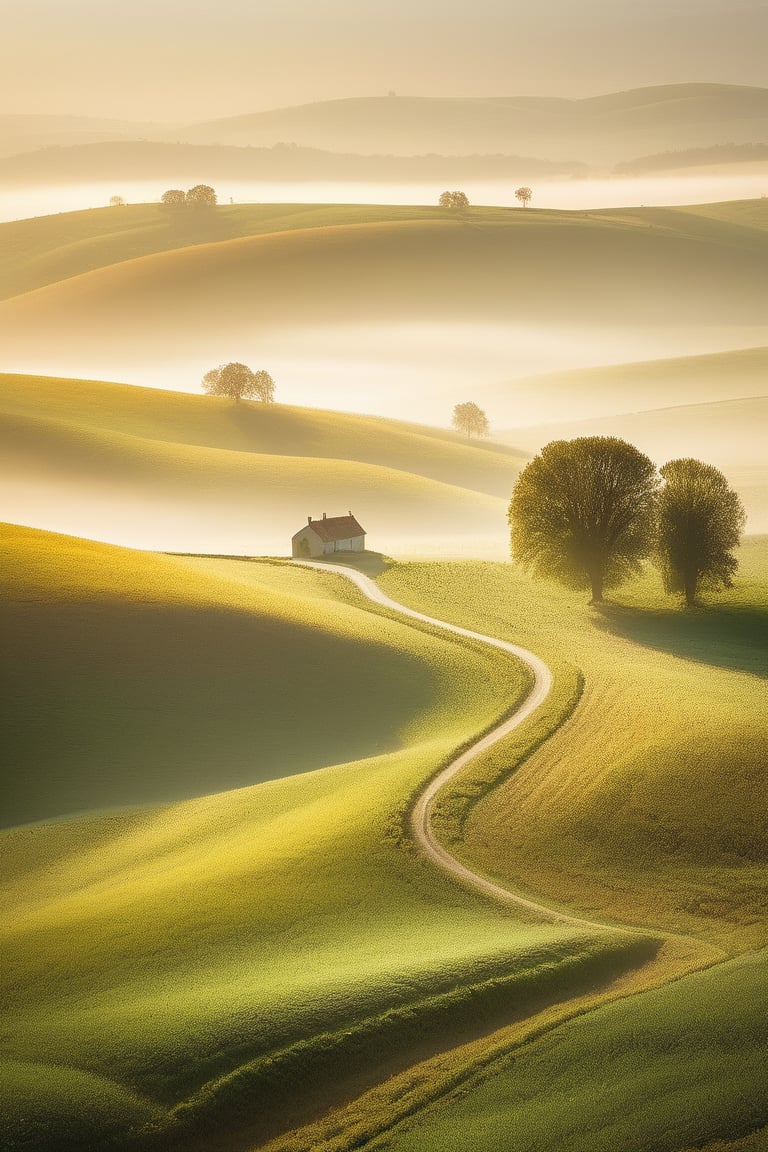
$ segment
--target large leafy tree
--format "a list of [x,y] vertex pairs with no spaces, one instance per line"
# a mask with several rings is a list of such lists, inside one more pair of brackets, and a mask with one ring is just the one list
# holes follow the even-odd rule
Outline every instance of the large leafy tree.
[[238,402],[242,399],[258,399],[265,403],[273,402],[275,389],[274,381],[270,374],[264,370],[253,371],[247,366],[239,362],[231,362],[205,373],[202,383],[204,391],[210,395],[228,397]]
[[601,603],[604,590],[614,587],[639,569],[640,561],[651,552],[654,504],[658,480],[654,464],[632,445],[613,437],[589,437],[549,443],[523,470],[517,482],[509,508],[512,555],[532,575],[551,577],[570,587],[591,589],[592,603]]
[[674,459],[660,469],[663,482],[658,501],[655,558],[662,572],[666,590],[671,593],[683,593],[687,606],[693,606],[700,587],[730,587],[738,563],[732,552],[738,546],[745,521],[745,512],[738,494],[730,488],[726,479],[717,468],[694,459]]
[[458,431],[465,433],[468,439],[474,434],[482,436],[487,435],[489,431],[489,423],[485,413],[475,402],[458,403],[454,408],[452,420],[453,427]]

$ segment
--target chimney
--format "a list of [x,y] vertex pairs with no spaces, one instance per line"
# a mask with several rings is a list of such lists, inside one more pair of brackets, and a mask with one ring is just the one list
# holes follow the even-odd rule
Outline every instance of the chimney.
[[352,519],[353,515],[352,510],[349,510],[349,515]]
[[323,520],[326,520],[326,514],[324,511],[323,516]]
[[308,524],[311,524],[312,522],[312,517],[310,514],[308,517]]

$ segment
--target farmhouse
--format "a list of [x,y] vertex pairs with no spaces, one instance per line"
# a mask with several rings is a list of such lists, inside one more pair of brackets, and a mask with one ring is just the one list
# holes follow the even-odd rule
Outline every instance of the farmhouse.
[[347,516],[329,517],[324,513],[321,520],[314,520],[309,515],[307,525],[292,536],[292,557],[297,558],[313,558],[336,552],[363,551],[365,547],[365,532],[350,511]]

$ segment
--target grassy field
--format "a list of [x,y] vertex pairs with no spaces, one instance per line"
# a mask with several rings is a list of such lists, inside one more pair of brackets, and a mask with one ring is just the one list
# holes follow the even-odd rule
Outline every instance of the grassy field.
[[565,709],[583,676],[584,692],[575,714],[547,743],[510,774],[530,741],[531,732],[469,769],[439,813],[443,831],[463,857],[485,873],[592,914],[696,934],[739,950],[765,943],[765,862],[768,840],[764,792],[768,548],[764,537],[744,542],[737,586],[693,612],[681,612],[674,599],[665,597],[654,573],[618,593],[600,610],[588,607],[582,594],[564,592],[547,583],[533,584],[508,565],[398,565],[381,575],[382,586],[394,597],[442,618],[522,643],[547,659],[557,675],[549,710]]
[[498,554],[502,546],[506,504],[525,455],[505,446],[468,443],[454,433],[394,421],[284,406],[235,405],[229,400],[102,383],[5,375],[0,378],[0,469],[6,517],[48,529],[135,546],[180,551],[286,555],[291,537],[310,515],[333,514],[352,508],[377,548],[422,555],[437,551]]
[[[525,684],[517,665],[359,610],[356,594],[333,578],[275,565],[151,556],[10,527],[3,532],[5,597],[14,624],[4,702],[14,729],[13,760],[33,781],[26,818],[48,815],[55,796],[63,813],[78,806],[60,780],[84,790],[78,802],[102,810],[8,829],[3,834],[3,975],[8,1016],[1,1052],[11,1065],[3,1103],[17,1149],[101,1149],[110,1131],[135,1127],[159,1113],[160,1147],[177,1136],[185,1148],[241,1147],[301,1121],[417,1060],[574,994],[595,990],[649,956],[656,946],[643,939],[526,923],[464,894],[402,846],[399,824],[407,798],[456,747],[510,706]],[[238,744],[251,752],[238,780],[228,779]],[[285,776],[307,762],[308,734],[317,771]],[[207,787],[218,794],[182,799]],[[30,1095],[46,1103],[31,1114]],[[168,798],[156,804],[159,778]],[[283,777],[242,787],[263,775]]]
[[[744,956],[661,987],[612,1002],[559,1026],[498,1042],[497,1055],[478,1049],[454,1056],[450,1067],[429,1061],[313,1127],[270,1145],[270,1152],[336,1151],[361,1146],[411,1152],[440,1148],[482,1152],[495,1148],[673,1152],[691,1146],[745,1151],[764,1147],[766,1117],[763,1086],[765,954],[749,951],[765,943],[765,855],[764,771],[768,545],[764,539],[746,543],[738,587],[693,613],[680,613],[650,577],[615,595],[602,613],[586,607],[584,598],[528,582],[507,565],[394,565],[378,578],[388,593],[423,611],[523,643],[546,656],[557,677],[546,714],[499,751],[466,771],[436,813],[442,839],[467,863],[517,889],[568,909],[684,932]],[[566,715],[581,691],[577,712],[537,751],[525,758],[558,719]],[[372,1127],[377,1109],[401,1120],[396,1130]]]
[[[465,895],[406,849],[401,833],[407,799],[451,751],[507,707],[524,683],[515,666],[361,611],[356,593],[330,577],[270,564],[154,556],[6,528],[6,582],[15,618],[43,621],[15,639],[10,718],[59,694],[58,716],[81,717],[77,741],[46,718],[47,749],[31,723],[23,748],[55,773],[58,747],[66,741],[85,752],[100,724],[111,733],[109,776],[94,813],[9,829],[3,835],[7,921],[2,949],[10,1015],[2,1054],[12,1065],[3,1104],[20,1148],[71,1150],[102,1146],[107,1133],[153,1126],[152,1148],[251,1149],[338,1106],[348,1110],[275,1145],[283,1149],[341,1149],[380,1139],[382,1115],[419,1115],[413,1130],[382,1137],[393,1149],[450,1148],[459,1122],[480,1152],[513,1126],[523,1147],[552,1147],[615,1148],[669,1150],[739,1136],[766,1121],[754,1104],[760,967],[749,956],[657,990],[616,1000],[645,985],[630,971],[657,947],[642,936],[581,932],[523,922]],[[521,890],[590,915],[684,933],[737,954],[764,942],[765,835],[762,790],[766,543],[748,542],[735,590],[691,614],[678,611],[649,578],[629,587],[597,613],[579,597],[526,581],[508,564],[381,564],[380,583],[391,595],[437,615],[524,643],[547,658],[557,686],[542,718],[465,774],[439,807],[437,826],[461,858]],[[325,768],[230,791],[141,807],[163,766],[135,775],[133,796],[125,798],[110,698],[132,706],[130,678],[138,667],[159,699],[178,759],[191,757],[213,718],[202,697],[216,698],[216,712],[260,748],[277,712],[292,721],[324,710]],[[327,743],[329,714],[345,701],[344,740],[370,725],[370,691],[392,740],[388,750],[340,754]],[[134,733],[146,729],[140,710],[119,730],[133,764],[148,757]],[[95,612],[114,622],[109,651],[92,652]],[[54,683],[27,683],[23,672],[54,653]],[[573,718],[526,760],[524,754],[580,697]],[[361,657],[341,686],[330,673],[357,642]],[[269,758],[275,764],[296,745],[287,722]],[[198,695],[192,650],[205,651],[208,680]],[[322,650],[323,696],[319,697],[311,636]],[[216,634],[195,631],[206,612],[216,613]],[[231,616],[224,656],[211,643]],[[226,787],[217,756],[208,787]],[[182,798],[189,783],[181,772],[173,784]],[[45,1100],[31,1121],[28,1100]],[[74,1125],[71,1101],[84,1100]],[[173,628],[156,628],[161,611]]]
[[[4,658],[3,730],[6,736],[4,823],[14,824],[88,809],[170,799],[220,790],[407,747],[421,728],[423,714],[440,705],[458,672],[441,664],[447,647],[395,623],[380,622],[350,607],[290,595],[290,574],[282,579],[283,591],[259,580],[248,564],[249,582],[227,580],[193,560],[149,555],[5,525],[1,533]],[[344,726],[328,726],[328,715],[344,707]],[[461,698],[444,701],[447,716]]]
[[395,1152],[487,1152],[506,1146],[518,1152],[557,1152],[566,1147],[574,1152],[673,1152],[689,1146],[703,1147],[720,1138],[748,1137],[738,1148],[765,1148],[764,1134],[748,1135],[768,1121],[764,1090],[766,1032],[763,1006],[768,992],[767,954],[759,952],[619,1004],[607,1005],[520,1050],[511,1063],[449,1100],[411,1131],[387,1139],[383,1146]]

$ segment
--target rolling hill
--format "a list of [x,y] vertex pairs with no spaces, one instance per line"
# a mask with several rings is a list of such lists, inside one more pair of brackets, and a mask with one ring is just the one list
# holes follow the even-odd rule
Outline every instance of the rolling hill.
[[588,168],[576,160],[544,160],[507,154],[455,156],[425,155],[408,157],[334,152],[315,148],[275,144],[271,148],[214,144],[185,144],[145,140],[111,140],[95,143],[72,144],[67,147],[51,147],[0,158],[0,186],[21,185],[27,187],[84,183],[94,181],[168,181],[168,186],[175,187],[178,181],[197,183],[204,172],[206,181],[368,181],[377,183],[503,179],[571,178],[586,174]]
[[221,361],[221,347],[254,343],[265,336],[329,326],[454,323],[630,326],[764,326],[768,276],[768,232],[684,211],[660,210],[593,214],[476,209],[461,220],[415,219],[314,228],[202,244],[114,264],[7,300],[0,306],[1,345],[6,365],[45,370],[49,362],[78,363],[77,375],[120,376],[122,367],[177,362],[181,352],[189,362]]
[[[152,556],[8,526],[2,528],[4,599],[11,602],[14,643],[1,657],[12,676],[2,704],[11,717],[16,762],[25,761],[28,815],[48,815],[54,795],[64,813],[79,803],[90,813],[8,829],[3,834],[3,983],[9,1013],[2,1041],[4,1071],[0,1110],[12,1139],[43,1152],[74,1152],[113,1138],[117,1147],[246,1147],[307,1118],[416,1060],[575,995],[600,995],[605,985],[648,958],[658,945],[646,939],[531,924],[482,904],[403,850],[397,831],[407,799],[458,744],[496,719],[523,690],[524,678],[513,662],[369,613],[335,578],[284,566]],[[308,748],[319,770],[251,784],[260,775],[259,756],[272,776],[310,766]],[[129,1132],[149,1120],[160,1127],[136,1142]],[[235,744],[246,756],[238,780],[231,775]],[[183,800],[206,786],[218,794]],[[348,759],[334,766],[341,741]]]
[[589,912],[709,936],[731,949],[765,945],[767,818],[763,802],[765,681],[768,622],[765,536],[743,541],[736,587],[705,600],[705,607],[692,615],[680,611],[673,598],[664,596],[656,570],[614,594],[602,610],[588,608],[584,594],[567,592],[545,581],[533,582],[512,565],[399,565],[379,578],[387,593],[435,616],[517,641],[544,657],[554,670],[562,709],[579,673],[584,679],[583,695],[571,719],[533,755],[519,763],[512,748],[471,767],[442,806],[443,833],[466,862],[525,891],[546,892],[552,901]]
[[[707,406],[725,401],[733,402],[765,396],[768,373],[768,347],[755,347],[717,353],[600,366],[511,380],[493,391],[493,398],[514,407],[518,414],[517,427],[508,433],[501,433],[500,438],[514,437],[518,426],[523,437],[534,443],[538,434],[533,428],[524,431],[525,425],[572,425],[576,422],[600,420],[607,417],[628,418],[647,411],[702,406],[702,418],[716,410]],[[741,410],[732,408],[735,417]]]
[[652,152],[729,142],[746,143],[765,138],[768,127],[768,89],[712,84],[680,84],[639,89],[578,100],[528,97],[477,98],[373,97],[326,101],[191,125],[177,131],[175,137],[198,143],[265,145],[286,142],[351,152],[381,151],[408,154],[438,151],[457,154],[482,151],[517,152],[557,159],[567,156],[590,163],[612,163]]
[[159,127],[155,124],[140,122],[72,115],[28,114],[5,114],[0,114],[0,157],[51,147],[65,147],[81,143],[147,137]]
[[287,554],[290,538],[310,514],[353,507],[377,548],[425,554],[440,547],[496,554],[505,546],[505,507],[525,454],[502,445],[468,443],[456,434],[398,422],[323,411],[233,402],[214,398],[87,381],[0,376],[0,474],[5,492],[4,505],[17,521],[76,534],[164,550]]

